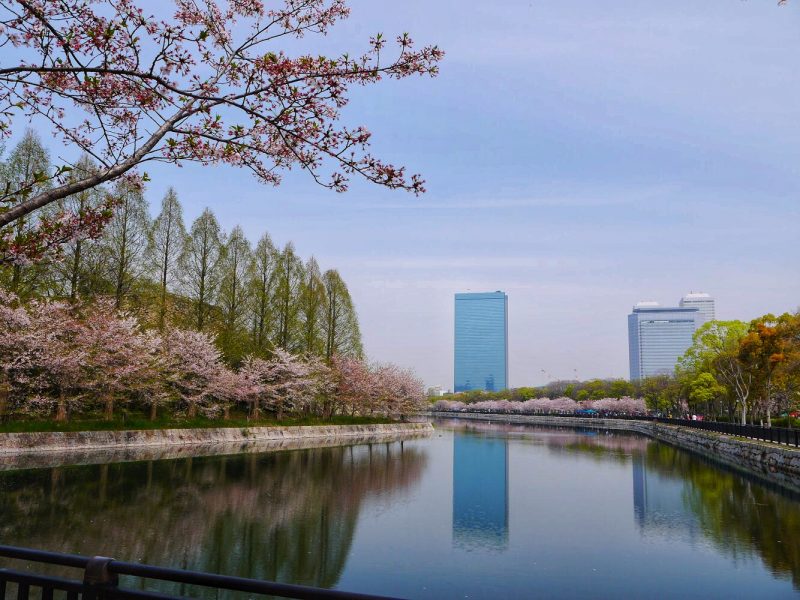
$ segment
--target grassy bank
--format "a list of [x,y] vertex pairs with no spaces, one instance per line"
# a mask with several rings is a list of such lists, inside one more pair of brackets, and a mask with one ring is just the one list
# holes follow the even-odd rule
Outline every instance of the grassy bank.
[[251,419],[241,416],[233,416],[227,420],[198,417],[190,419],[170,418],[161,418],[150,421],[146,416],[138,414],[127,414],[110,421],[99,419],[77,419],[64,422],[55,422],[51,420],[12,420],[0,423],[0,433],[48,432],[53,431],[64,432],[87,431],[177,429],[268,427],[338,425],[362,425],[389,423],[394,422],[387,417],[336,416],[326,420],[316,416],[288,416],[279,421],[273,418]]

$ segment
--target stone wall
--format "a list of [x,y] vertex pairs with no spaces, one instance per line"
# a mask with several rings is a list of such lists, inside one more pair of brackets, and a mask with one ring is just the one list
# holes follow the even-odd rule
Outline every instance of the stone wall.
[[277,442],[299,440],[342,439],[403,435],[408,434],[431,433],[433,429],[430,423],[393,423],[389,424],[271,427],[234,428],[170,429],[114,431],[8,433],[0,434],[0,456],[35,453],[117,449],[148,448],[218,444],[232,445],[259,442]]
[[718,461],[732,468],[755,475],[770,482],[800,492],[800,450],[794,447],[736,437],[720,433],[654,422],[605,418],[557,417],[526,415],[498,415],[471,413],[447,413],[432,413],[443,418],[463,418],[476,420],[558,426],[584,427],[608,430],[620,430],[636,432]]

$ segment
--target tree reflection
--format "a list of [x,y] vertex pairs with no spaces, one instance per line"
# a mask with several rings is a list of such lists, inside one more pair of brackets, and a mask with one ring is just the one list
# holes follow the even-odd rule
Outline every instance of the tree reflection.
[[646,450],[645,465],[666,480],[679,481],[683,484],[683,500],[685,509],[696,519],[703,534],[723,552],[737,559],[758,556],[773,573],[791,579],[796,588],[800,588],[800,544],[796,543],[800,536],[800,513],[797,494],[766,486],[752,478],[720,467],[697,456],[663,444],[650,443]]
[[633,433],[591,429],[470,421],[447,420],[447,427],[456,430],[510,438],[517,444],[523,443],[543,445],[551,452],[561,454],[576,453],[600,462],[612,461],[619,464],[631,464],[634,519],[643,534],[661,537],[679,536],[690,541],[705,537],[723,553],[737,560],[759,558],[773,574],[792,580],[795,587],[800,588],[800,495],[764,478],[741,471],[732,466]]
[[680,535],[691,540],[702,536],[709,540],[723,553],[736,559],[758,558],[776,575],[792,579],[794,586],[800,588],[800,530],[800,495],[741,472],[708,458],[635,434],[601,431],[595,434],[558,428],[545,431],[536,430],[552,452],[577,452],[603,461],[632,462],[634,516],[643,533],[661,536]]
[[[399,493],[418,483],[428,458],[421,450],[399,442],[274,453],[29,470],[0,473],[1,543],[92,555],[105,555],[124,560],[324,587],[334,587],[345,567],[361,505],[372,496]],[[158,589],[175,593],[186,593],[167,584]]]

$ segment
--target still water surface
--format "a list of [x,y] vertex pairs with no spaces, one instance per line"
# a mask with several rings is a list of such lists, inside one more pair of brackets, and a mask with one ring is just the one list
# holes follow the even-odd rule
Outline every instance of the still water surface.
[[[800,586],[800,500],[791,494],[772,489],[695,456],[634,434],[441,420],[433,437],[411,441],[270,453],[10,471],[0,473],[0,543],[84,554],[103,554],[130,561],[412,598],[639,597],[714,598],[797,597]],[[188,590],[160,588],[177,594]]]

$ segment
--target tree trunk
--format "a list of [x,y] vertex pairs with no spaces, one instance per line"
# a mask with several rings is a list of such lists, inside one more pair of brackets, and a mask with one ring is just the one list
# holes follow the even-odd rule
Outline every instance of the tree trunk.
[[250,415],[249,415],[251,419],[256,419],[260,418],[260,410],[259,406],[258,401],[255,401],[251,403],[250,410]]
[[67,413],[66,400],[65,395],[63,389],[59,391],[59,398],[56,410],[55,421],[59,422],[63,422],[67,420]]
[[150,407],[150,412],[149,417],[151,421],[155,421],[157,417],[157,403],[154,401],[152,401]]
[[70,284],[70,300],[75,301],[77,294],[81,255],[81,241],[76,241],[75,250],[71,269]]
[[4,421],[6,416],[11,387],[7,380],[2,380],[0,383],[0,421]]
[[104,418],[107,422],[113,420],[114,399],[112,395],[108,394],[105,399]]
[[189,405],[187,413],[188,418],[195,418],[197,415],[197,410],[196,403],[194,402],[190,402]]

